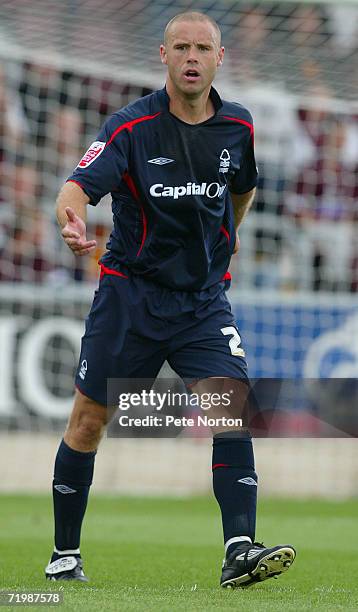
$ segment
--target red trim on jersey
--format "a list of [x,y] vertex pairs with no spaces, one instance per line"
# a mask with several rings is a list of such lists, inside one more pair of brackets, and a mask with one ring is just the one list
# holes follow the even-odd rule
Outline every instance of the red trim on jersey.
[[147,221],[143,206],[141,206],[142,219],[143,229],[142,239],[141,244],[136,256],[138,257],[140,254],[143,248],[147,235]]
[[139,195],[136,187],[132,178],[129,174],[128,172],[125,172],[122,177],[125,182],[130,190],[133,196],[136,200],[139,200]]
[[250,129],[250,134],[253,139],[254,136],[254,125],[242,119],[237,118],[235,117],[223,116],[223,118],[228,120],[236,122],[241,124],[244,125]]
[[230,236],[229,233],[224,226],[225,225],[221,225],[220,230],[225,236],[229,244],[230,240]]
[[108,141],[107,141],[105,146],[108,146],[114,139],[117,135],[117,134],[126,129],[127,129],[131,132],[132,130],[135,125],[144,121],[152,120],[161,114],[161,111],[153,115],[147,115],[127,122],[118,127],[113,133]]
[[85,189],[83,185],[78,181],[73,179],[69,179],[65,182],[67,183],[68,182],[72,182],[78,185],[82,190],[83,191],[85,191]]
[[105,274],[118,276],[124,278],[128,279],[128,276],[127,276],[120,272],[113,269],[107,267],[100,263],[101,272],[100,273],[100,279],[102,279]]
[[[142,251],[147,235],[147,221],[143,205],[140,205],[141,209],[142,221],[143,229],[141,243],[138,251],[136,255],[138,257]],[[140,201],[139,194],[132,178],[127,171],[123,176],[123,180],[125,181],[133,196],[138,202]]]
[[227,464],[221,463],[217,463],[212,466],[212,470],[213,470],[220,467],[231,467]]
[[229,273],[231,272],[226,272],[223,276],[221,280],[223,281],[227,280],[231,280],[232,278],[231,274]]

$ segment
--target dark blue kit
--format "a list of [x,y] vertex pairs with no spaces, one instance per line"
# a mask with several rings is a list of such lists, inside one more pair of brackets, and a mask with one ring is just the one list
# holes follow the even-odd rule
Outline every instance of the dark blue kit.
[[214,116],[201,124],[187,124],[170,113],[168,96],[165,88],[136,101],[111,116],[68,180],[80,184],[94,206],[107,192],[112,194],[113,227],[105,255],[101,259],[101,279],[86,325],[76,383],[83,393],[105,405],[107,377],[155,377],[165,358],[183,379],[205,378],[211,376],[246,377],[246,365],[236,325],[225,292],[229,284],[227,271],[235,243],[234,217],[230,193],[241,194],[252,190],[258,181],[254,155],[252,117],[242,105],[221,100],[213,87],[210,94],[215,110]]

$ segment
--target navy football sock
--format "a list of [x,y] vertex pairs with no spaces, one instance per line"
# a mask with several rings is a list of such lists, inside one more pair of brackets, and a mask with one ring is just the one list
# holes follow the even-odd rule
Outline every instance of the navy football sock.
[[254,541],[255,536],[257,489],[257,476],[255,472],[252,442],[250,434],[245,432],[227,432],[214,435],[213,440],[213,485],[214,493],[221,510],[226,554],[230,553],[240,540]]
[[70,555],[80,556],[79,548],[81,527],[87,504],[90,485],[92,481],[96,451],[90,452],[81,452],[72,449],[62,440],[57,453],[55,464],[53,486],[53,495],[55,526],[55,547],[51,561],[55,560],[62,555]]

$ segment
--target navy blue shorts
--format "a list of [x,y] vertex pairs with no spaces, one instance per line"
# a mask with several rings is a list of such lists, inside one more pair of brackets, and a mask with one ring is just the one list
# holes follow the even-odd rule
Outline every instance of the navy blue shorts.
[[247,380],[247,366],[240,336],[226,294],[229,281],[223,281],[204,291],[194,292],[175,291],[158,285],[139,276],[121,273],[102,267],[101,277],[86,324],[76,378],[76,385],[82,393],[101,404],[107,405],[107,382],[108,378],[138,379],[155,379],[165,359],[173,369],[188,385],[192,382],[210,377],[228,377]]

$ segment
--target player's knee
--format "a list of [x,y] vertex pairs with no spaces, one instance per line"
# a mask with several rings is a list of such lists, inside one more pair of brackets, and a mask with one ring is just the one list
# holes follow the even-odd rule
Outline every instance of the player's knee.
[[87,446],[92,446],[98,443],[102,435],[105,426],[107,422],[107,412],[105,408],[97,403],[81,394],[77,393],[73,410],[68,423],[66,435],[74,439],[78,442]]
[[94,415],[82,414],[73,428],[71,433],[79,440],[83,443],[91,445],[97,443],[100,439],[105,425],[103,421],[100,417]]

